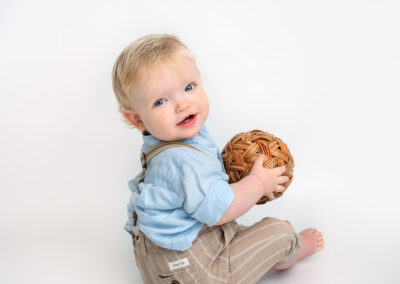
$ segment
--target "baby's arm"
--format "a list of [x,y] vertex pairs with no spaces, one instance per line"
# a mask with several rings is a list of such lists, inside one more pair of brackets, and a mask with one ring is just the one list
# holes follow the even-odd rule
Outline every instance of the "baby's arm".
[[281,184],[285,183],[290,178],[286,176],[282,176],[286,169],[285,166],[270,169],[262,167],[265,156],[260,155],[255,162],[252,169],[249,174],[249,175],[239,181],[239,182],[231,184],[234,194],[234,200],[217,223],[215,225],[221,225],[231,221],[239,217],[245,213],[263,196],[268,196],[269,199],[274,199],[273,192],[282,192],[285,188]]

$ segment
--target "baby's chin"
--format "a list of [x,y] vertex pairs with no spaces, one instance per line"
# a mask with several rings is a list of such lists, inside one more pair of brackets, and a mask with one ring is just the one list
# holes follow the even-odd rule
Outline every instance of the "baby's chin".
[[177,133],[173,133],[161,135],[153,135],[153,136],[162,141],[170,142],[171,141],[178,141],[187,139],[198,135],[200,128],[198,130],[197,128],[190,131],[177,131]]

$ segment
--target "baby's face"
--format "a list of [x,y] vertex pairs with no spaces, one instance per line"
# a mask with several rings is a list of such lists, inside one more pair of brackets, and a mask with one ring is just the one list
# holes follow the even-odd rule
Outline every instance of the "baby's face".
[[146,130],[152,135],[157,138],[164,141],[174,141],[188,138],[197,135],[201,127],[208,117],[209,109],[209,104],[207,96],[202,86],[200,78],[193,61],[177,52],[176,58],[173,63],[161,63],[149,72],[141,76],[133,88],[132,93],[132,100],[135,107],[136,117],[136,124],[132,123],[141,131]]

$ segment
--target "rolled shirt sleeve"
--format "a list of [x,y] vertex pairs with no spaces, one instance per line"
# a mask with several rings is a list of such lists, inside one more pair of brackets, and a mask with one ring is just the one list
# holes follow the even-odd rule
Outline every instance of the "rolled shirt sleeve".
[[227,175],[221,169],[221,164],[217,157],[214,158],[202,153],[193,153],[193,151],[187,151],[183,161],[180,173],[175,179],[175,188],[182,199],[184,210],[192,217],[209,226],[215,225],[233,201],[234,197],[233,191],[227,180]]

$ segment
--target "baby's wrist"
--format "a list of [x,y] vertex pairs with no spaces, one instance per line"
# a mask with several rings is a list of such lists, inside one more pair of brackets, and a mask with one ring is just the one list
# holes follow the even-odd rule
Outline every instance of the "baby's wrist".
[[248,177],[252,179],[252,183],[255,185],[258,190],[264,192],[264,188],[262,179],[258,176],[254,174],[249,174]]

